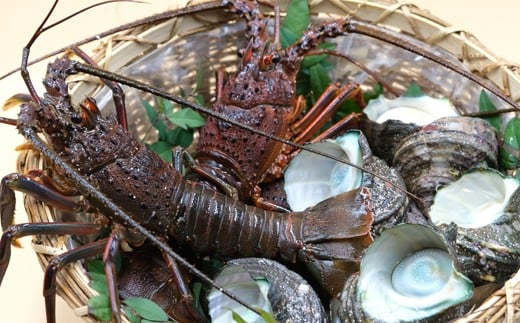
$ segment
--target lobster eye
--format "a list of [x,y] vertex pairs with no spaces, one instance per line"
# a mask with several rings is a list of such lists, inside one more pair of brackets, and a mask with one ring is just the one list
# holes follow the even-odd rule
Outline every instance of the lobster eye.
[[281,59],[279,55],[275,53],[276,54],[273,54],[271,59],[272,63],[276,63],[275,64],[280,62]]
[[72,123],[77,124],[81,124],[83,122],[83,118],[78,114],[76,113],[72,115],[70,119]]

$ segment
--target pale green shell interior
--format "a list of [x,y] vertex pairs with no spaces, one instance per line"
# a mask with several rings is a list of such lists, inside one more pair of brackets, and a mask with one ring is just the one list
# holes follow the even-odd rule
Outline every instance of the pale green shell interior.
[[508,204],[511,197],[520,184],[515,178],[506,178],[496,171],[488,169],[479,169],[467,173],[462,176],[456,181],[438,190],[435,196],[433,204],[430,209],[430,218],[435,225],[454,223],[463,228],[478,228],[493,223],[504,214],[504,210]]
[[414,123],[418,125],[427,125],[439,118],[449,116],[455,116],[459,115],[456,109],[448,99],[438,99],[426,95],[417,97],[401,97],[394,99],[388,99],[381,95],[376,99],[370,100],[363,112],[367,115],[369,119],[382,123],[388,120],[399,120],[406,123]]
[[403,224],[384,231],[367,250],[362,260],[359,278],[356,293],[363,311],[372,319],[394,322],[419,320],[431,317],[445,310],[470,298],[473,294],[473,284],[469,279],[455,270],[454,265],[446,246],[444,238],[426,226],[409,224]]
[[[326,199],[351,190],[360,186],[362,178],[362,171],[349,165],[312,153],[306,151],[302,151],[292,159],[284,174],[285,183],[284,186],[290,208],[294,211],[301,211]],[[362,166],[362,154],[358,142],[360,133],[357,131],[351,131],[333,140],[329,140],[308,145],[311,148],[334,156],[350,162],[358,166]]]
[[[223,268],[214,281],[235,295],[239,295],[240,298],[248,304],[255,308],[260,308],[272,315],[273,313],[270,302],[268,298],[269,282],[264,279],[254,280],[249,273],[240,266],[236,265],[230,265]],[[213,288],[208,295],[208,303],[210,317],[213,323],[223,323],[234,322],[233,312],[237,314],[247,322],[254,322],[260,323],[264,321],[258,314],[254,313],[242,305],[233,300],[219,291]]]

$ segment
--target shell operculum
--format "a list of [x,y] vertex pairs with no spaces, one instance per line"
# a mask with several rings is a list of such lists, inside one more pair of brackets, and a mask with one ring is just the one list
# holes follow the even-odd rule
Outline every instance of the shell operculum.
[[507,279],[520,268],[520,220],[518,214],[518,207],[520,199],[520,183],[516,178],[504,176],[496,170],[487,168],[473,169],[460,177],[457,181],[440,188],[436,194],[430,209],[429,215],[432,222],[443,229],[450,223],[457,225],[457,231],[455,244],[458,256],[466,275],[478,283],[495,282],[499,283]]
[[430,218],[435,225],[447,224],[454,222],[457,226],[465,228],[476,228],[497,222],[503,216],[510,199],[513,194],[518,188],[520,184],[516,178],[509,177],[505,177],[495,170],[482,168],[472,170],[464,174],[456,181],[439,189],[436,194],[432,205],[429,212]]

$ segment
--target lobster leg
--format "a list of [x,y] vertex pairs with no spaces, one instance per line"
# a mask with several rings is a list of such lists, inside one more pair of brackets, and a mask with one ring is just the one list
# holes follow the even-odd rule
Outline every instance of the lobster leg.
[[[43,294],[45,298],[46,311],[47,319],[47,323],[54,323],[56,320],[56,310],[55,306],[56,300],[56,276],[58,271],[64,266],[70,263],[87,258],[88,257],[99,255],[107,248],[107,239],[102,239],[76,248],[66,252],[51,259],[45,271],[44,278]],[[107,275],[107,282],[110,287],[109,277]],[[116,320],[119,322],[119,316],[116,316]]]
[[190,289],[185,280],[180,268],[177,263],[172,257],[165,253],[161,252],[165,260],[174,280],[174,282],[180,294],[179,297],[181,304],[183,313],[185,318],[190,316],[190,321],[202,322],[207,320],[204,316],[195,305],[194,298],[192,293]]
[[17,239],[25,236],[51,234],[60,235],[71,234],[84,235],[95,234],[100,230],[100,226],[92,223],[63,223],[56,222],[52,223],[30,223],[11,225],[8,229],[4,231],[0,240],[0,285],[7,269],[10,259],[12,242]]
[[28,194],[43,202],[65,211],[78,212],[82,210],[86,210],[87,206],[83,201],[75,201],[59,192],[53,187],[42,183],[39,175],[34,175],[41,172],[33,172],[26,175],[15,173],[7,175],[3,177],[0,186],[0,213],[2,229],[5,230],[12,224],[14,216],[15,198],[14,190],[20,191]]
[[[362,94],[361,88],[356,84],[350,83],[341,88],[337,88],[337,85],[330,85],[329,88],[333,95],[332,99],[328,100],[331,94],[326,90],[313,107],[306,113],[301,122],[295,125],[296,130],[301,129],[302,130],[295,139],[295,142],[302,143],[309,141],[311,138],[332,117],[346,100],[353,98],[359,106],[364,107],[365,103]],[[304,129],[301,128],[305,125]]]

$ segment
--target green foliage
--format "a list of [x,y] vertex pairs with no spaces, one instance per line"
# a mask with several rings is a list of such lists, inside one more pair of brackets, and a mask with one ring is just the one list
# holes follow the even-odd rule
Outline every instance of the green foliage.
[[[111,321],[111,310],[105,273],[104,270],[104,264],[100,259],[90,260],[87,264],[87,272],[91,279],[90,286],[100,294],[88,300],[88,313],[100,321]],[[167,314],[155,303],[150,300],[142,298],[129,298],[121,302],[127,306],[123,306],[123,310],[132,323],[165,322],[169,322]],[[119,272],[120,268],[120,255],[115,260],[116,266],[116,271]]]
[[[497,110],[494,104],[491,100],[488,95],[485,91],[481,91],[479,99],[479,108],[481,112],[493,112]],[[500,117],[498,116],[492,116],[490,117],[486,117],[485,119],[495,128],[499,131],[500,131],[501,127]]]
[[130,298],[123,301],[123,303],[127,305],[129,309],[125,312],[133,311],[134,317],[138,318],[142,318],[142,320],[136,322],[167,322],[168,318],[167,314],[157,304],[150,300],[143,298]]
[[512,118],[507,124],[504,130],[504,142],[509,146],[514,149],[520,149],[520,119],[518,118]]
[[420,97],[425,95],[417,83],[413,82],[409,85],[409,86],[406,91],[403,95],[405,97]]
[[280,33],[280,39],[282,47],[285,48],[292,44],[298,39],[308,26],[310,22],[310,13],[308,4],[306,0],[292,0],[289,4],[286,16],[281,26]]
[[[510,169],[514,169],[520,166],[520,161],[518,157],[520,154],[520,118],[517,117],[511,118],[503,129],[499,115],[492,116],[484,117],[503,137],[503,143],[501,147],[499,147],[499,161],[502,167],[507,170]],[[480,112],[493,112],[497,111],[496,107],[484,90],[482,90],[479,99],[479,108]]]
[[[311,106],[325,89],[331,82],[327,72],[333,67],[326,59],[328,55],[306,56],[302,63],[297,79],[297,94],[306,96],[308,106]],[[310,13],[307,0],[292,0],[289,5],[287,10],[287,14],[281,25],[280,37],[282,47],[286,48],[296,41],[304,32],[307,28],[310,22]],[[334,49],[335,45],[331,43],[324,43],[317,48]]]
[[[154,128],[158,130],[159,136],[158,141],[148,145],[150,149],[159,155],[163,159],[169,162],[172,162],[172,149],[177,146],[181,146],[186,148],[193,142],[194,130],[204,125],[205,121],[203,117],[198,112],[186,107],[174,106],[170,101],[156,96],[155,101],[156,108],[146,101],[142,101],[148,116],[148,117]],[[199,104],[203,104],[202,97],[197,95],[196,98]]]
[[[260,308],[257,308],[255,309],[259,312],[265,323],[276,323],[276,320],[273,315]],[[235,323],[246,323],[246,320],[245,320],[237,313],[233,311],[232,312],[232,317]]]

